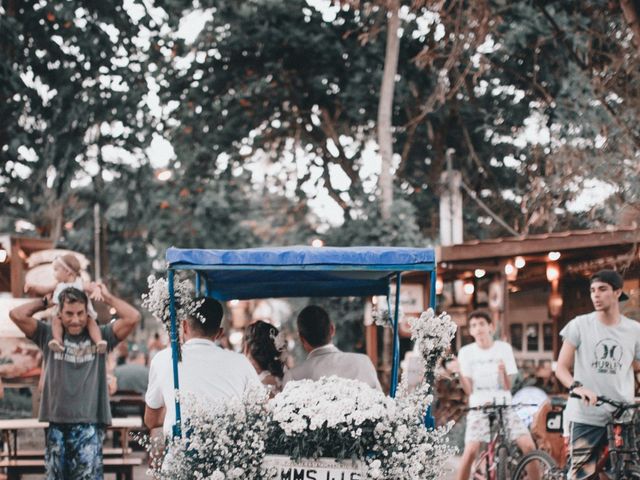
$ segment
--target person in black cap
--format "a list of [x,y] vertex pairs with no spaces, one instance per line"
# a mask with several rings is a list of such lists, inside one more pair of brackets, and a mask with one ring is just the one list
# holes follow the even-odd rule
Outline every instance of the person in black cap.
[[569,398],[565,414],[570,422],[570,449],[571,463],[568,479],[591,478],[595,475],[597,460],[607,441],[606,425],[611,415],[606,406],[596,406],[597,396],[604,395],[615,400],[634,402],[634,369],[640,369],[640,324],[620,314],[619,301],[627,298],[622,291],[623,280],[619,273],[612,270],[601,270],[590,278],[590,293],[594,311],[585,315],[581,315],[570,321],[560,333],[563,338],[563,344],[558,357],[556,375],[559,381],[584,400]]

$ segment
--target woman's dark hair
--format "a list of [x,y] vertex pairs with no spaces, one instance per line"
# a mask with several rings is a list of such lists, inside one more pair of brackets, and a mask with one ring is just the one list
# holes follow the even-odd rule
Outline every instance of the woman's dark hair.
[[259,320],[245,328],[245,343],[251,356],[262,370],[266,370],[276,377],[281,378],[283,375],[283,364],[281,358],[281,351],[276,348],[275,342],[275,338],[279,333],[278,329],[272,325],[263,321]]

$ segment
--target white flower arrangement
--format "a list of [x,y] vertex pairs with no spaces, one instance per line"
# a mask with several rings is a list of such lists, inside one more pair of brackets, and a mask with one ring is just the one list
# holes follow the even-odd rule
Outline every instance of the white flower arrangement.
[[270,337],[273,342],[275,348],[278,353],[276,359],[284,363],[285,364],[288,353],[286,337],[284,332],[280,332],[276,335],[273,335],[273,331]]
[[185,421],[183,425],[184,437],[175,439],[169,445],[163,462],[151,473],[156,478],[182,480],[192,480],[261,479],[261,464],[265,454],[265,445],[270,419],[266,392],[259,386],[247,390],[243,398],[237,398],[221,403],[209,403],[193,396],[183,395]]
[[369,478],[378,479],[440,479],[446,472],[444,467],[447,458],[456,453],[455,447],[449,445],[446,435],[453,426],[453,422],[434,429],[425,428],[423,419],[427,408],[433,400],[433,396],[429,394],[430,386],[424,383],[410,394],[401,388],[395,401],[395,414],[384,417],[375,427],[374,434],[376,439],[375,446],[369,457]]
[[[170,301],[168,283],[166,278],[159,278],[151,275],[147,278],[148,292],[141,296],[142,301],[141,305],[162,322],[166,324],[170,322]],[[185,279],[183,280],[176,278],[174,285],[174,296],[177,318],[183,318],[194,313],[197,308],[201,305],[202,300],[193,300],[193,290],[191,282]]]
[[[167,278],[159,278],[151,275],[147,278],[148,288],[148,292],[141,296],[142,301],[141,305],[151,313],[164,325],[166,330],[170,335],[170,300],[168,282]],[[174,296],[176,312],[176,321],[191,316],[196,316],[202,323],[205,320],[195,313],[197,309],[202,303],[204,299],[194,299],[192,285],[188,280],[176,278],[174,282]],[[178,354],[181,361],[181,349],[179,345]]]
[[[224,404],[209,404],[200,399],[182,397],[185,407],[184,437],[171,443],[161,469],[155,469],[154,477],[170,479],[222,480],[243,478],[258,480],[274,478],[261,463],[266,455],[284,455],[296,460],[307,458],[330,457],[340,460],[349,459],[364,462],[367,479],[406,480],[438,479],[444,477],[446,461],[455,451],[445,437],[453,423],[434,429],[425,429],[424,416],[433,399],[428,382],[424,382],[411,393],[401,388],[395,400],[361,382],[330,376],[316,382],[309,380],[287,383],[283,391],[270,400],[263,390],[251,390],[241,399],[236,399]],[[432,310],[411,322],[412,332],[426,365],[432,368],[449,347],[455,328],[448,315],[435,316]]]
[[368,479],[411,480],[440,478],[444,473],[445,458],[454,453],[454,448],[448,445],[445,436],[451,425],[428,431],[423,424],[423,415],[432,398],[424,387],[395,400],[359,381],[329,376],[316,382],[308,380],[288,383],[283,391],[269,402],[263,390],[252,389],[242,398],[219,404],[209,404],[200,399],[183,395],[185,410],[184,436],[171,442],[161,467],[151,473],[155,478],[180,480],[241,479],[263,480],[271,476],[261,465],[266,454],[287,455],[294,459],[326,457],[364,461]]
[[457,330],[457,325],[452,321],[450,316],[445,311],[436,316],[433,310],[430,308],[419,317],[409,319],[409,323],[412,333],[411,337],[415,342],[424,363],[425,370],[428,374],[434,372],[438,362],[444,355],[449,348]]
[[363,458],[371,447],[373,438],[371,434],[376,423],[394,410],[394,400],[358,381],[331,376],[322,378],[317,381],[305,380],[288,383],[282,392],[274,397],[270,403],[274,423],[270,433],[269,446],[273,453],[287,453],[295,458],[306,457]]
[[[392,327],[394,318],[392,313],[388,309],[387,305],[382,304],[384,305],[375,307],[372,311],[372,319],[374,324],[378,326],[385,327]],[[403,310],[401,306],[398,311],[398,321],[402,322],[405,316],[405,315]]]

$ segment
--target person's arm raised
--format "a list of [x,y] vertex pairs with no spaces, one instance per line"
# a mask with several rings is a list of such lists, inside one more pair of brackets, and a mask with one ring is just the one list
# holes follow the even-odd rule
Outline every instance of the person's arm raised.
[[37,328],[37,320],[32,316],[36,313],[43,310],[47,307],[47,304],[43,298],[26,303],[11,310],[9,313],[10,318],[23,333],[29,338],[33,337]]
[[130,304],[112,294],[103,283],[96,283],[96,288],[100,290],[100,294],[106,303],[115,309],[118,319],[112,324],[113,332],[117,339],[120,341],[124,340],[133,330],[140,320],[142,315]]

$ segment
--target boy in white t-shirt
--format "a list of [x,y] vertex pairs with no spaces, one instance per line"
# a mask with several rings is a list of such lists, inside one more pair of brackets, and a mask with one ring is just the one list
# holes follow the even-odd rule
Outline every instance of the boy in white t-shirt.
[[[462,387],[469,396],[469,406],[474,407],[486,404],[511,404],[510,390],[513,376],[517,375],[517,367],[511,346],[507,342],[493,340],[494,328],[491,316],[486,312],[478,310],[468,315],[469,331],[475,342],[461,348],[458,357]],[[468,480],[472,464],[479,450],[481,443],[490,441],[489,420],[487,414],[480,410],[470,410],[467,415],[465,438],[465,446],[457,476],[457,480]],[[536,448],[530,433],[514,411],[509,409],[505,411],[505,419],[509,428],[511,439],[515,440],[524,454]]]

